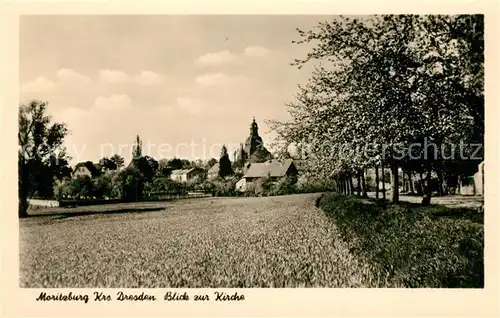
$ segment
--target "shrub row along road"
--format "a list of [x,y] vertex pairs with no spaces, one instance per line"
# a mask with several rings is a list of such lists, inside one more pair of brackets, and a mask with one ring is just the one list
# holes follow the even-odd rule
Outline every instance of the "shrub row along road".
[[113,214],[100,214],[66,217],[45,216],[20,220],[20,283],[22,287],[108,287],[112,288],[155,287],[305,287],[311,286],[332,287],[371,287],[374,281],[371,268],[350,254],[334,225],[315,205],[318,194],[301,194],[287,196],[256,198],[211,198],[183,200],[169,203],[165,210],[153,212]]

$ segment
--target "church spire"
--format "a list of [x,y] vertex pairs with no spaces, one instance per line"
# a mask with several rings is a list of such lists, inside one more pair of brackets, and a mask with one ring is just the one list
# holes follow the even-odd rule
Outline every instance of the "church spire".
[[250,134],[253,135],[258,136],[258,126],[255,120],[255,117],[253,117],[253,119],[250,129]]

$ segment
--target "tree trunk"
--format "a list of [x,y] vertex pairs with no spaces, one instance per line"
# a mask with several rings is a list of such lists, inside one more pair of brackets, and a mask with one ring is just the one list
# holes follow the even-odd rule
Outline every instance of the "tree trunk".
[[397,204],[395,203],[399,203],[399,176],[397,163],[394,159],[391,162],[391,170],[392,178],[391,182],[392,188],[392,203]]
[[379,181],[380,183],[379,178],[379,167],[377,164],[375,167],[375,181],[376,185],[375,187],[376,195],[376,199],[379,199]]
[[24,198],[19,198],[18,211],[18,217],[21,218],[25,218],[29,216],[27,211],[29,205],[26,197]]
[[407,191],[406,176],[404,171],[403,170],[401,177],[400,175],[401,179],[401,183],[402,187],[401,189],[402,193],[408,192]]
[[421,171],[419,174],[420,179],[420,183],[418,188],[417,191],[418,195],[423,195],[424,181],[423,174]]
[[349,182],[349,187],[350,189],[349,194],[352,195],[354,194],[354,189],[352,177],[352,174],[349,174],[348,180]]
[[408,172],[409,189],[409,190],[411,194],[414,194],[415,193],[413,183],[412,176],[412,172],[410,172],[412,171]]
[[447,179],[444,175],[442,178],[442,180],[443,194],[445,195],[449,195],[449,189]]
[[361,196],[361,187],[362,189],[361,180],[361,170],[358,169],[357,174],[357,195],[360,196]]
[[18,167],[19,171],[18,172],[18,179],[19,177],[18,186],[18,200],[19,198],[18,207],[18,218],[24,218],[29,216],[27,211],[29,206],[28,199],[30,192],[30,180],[31,176],[30,171],[28,165],[23,163],[19,162]]
[[365,175],[365,169],[362,169],[361,172],[361,177],[362,193],[362,197],[366,198],[367,196],[368,198],[367,191]]
[[349,178],[348,174],[345,178],[345,194],[348,195],[350,194],[350,186],[349,182]]
[[383,163],[381,167],[382,179],[382,195],[384,200],[386,199],[386,195],[385,178],[385,171]]
[[423,183],[423,194],[422,205],[426,206],[430,204],[431,200],[431,196],[432,192],[431,187],[431,171],[430,168]]
[[444,187],[443,180],[443,175],[441,170],[439,169],[435,169],[438,181],[437,189],[439,197],[440,195],[441,197],[444,193],[444,190],[443,185]]

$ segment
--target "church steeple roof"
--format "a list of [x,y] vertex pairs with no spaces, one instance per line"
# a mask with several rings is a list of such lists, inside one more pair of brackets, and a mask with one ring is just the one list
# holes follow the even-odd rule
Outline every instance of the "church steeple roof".
[[253,121],[252,121],[250,129],[250,133],[251,135],[255,135],[258,136],[258,126],[255,120],[255,117],[253,117]]

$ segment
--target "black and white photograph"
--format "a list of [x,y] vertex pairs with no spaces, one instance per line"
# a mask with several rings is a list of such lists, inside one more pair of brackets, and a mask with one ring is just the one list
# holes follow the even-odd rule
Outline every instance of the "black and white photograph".
[[[485,167],[484,20],[483,14],[264,15],[21,15],[19,19],[18,192],[19,246],[19,288],[222,288],[454,288],[481,289],[485,288],[484,229]],[[47,300],[54,296],[46,289]]]

